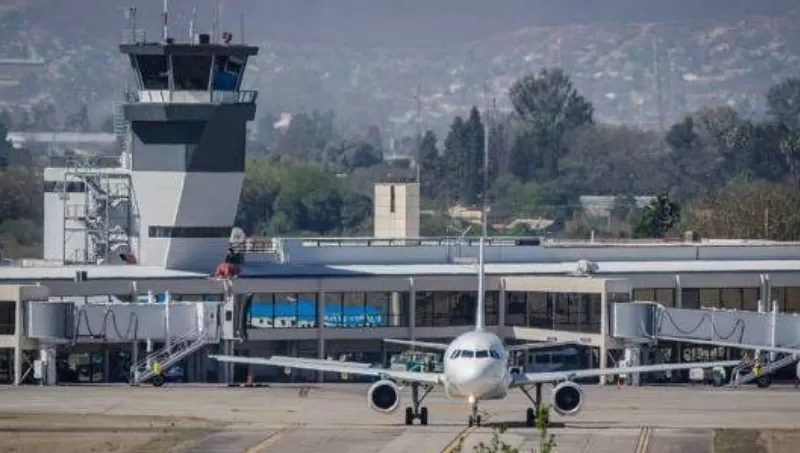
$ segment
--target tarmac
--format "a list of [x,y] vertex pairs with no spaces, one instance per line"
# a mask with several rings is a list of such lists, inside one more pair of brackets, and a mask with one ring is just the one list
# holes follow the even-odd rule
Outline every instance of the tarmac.
[[[401,405],[394,414],[382,415],[367,408],[366,393],[369,384],[313,384],[306,387],[283,385],[255,388],[232,388],[206,385],[168,384],[163,387],[113,385],[95,386],[0,388],[0,411],[7,413],[53,413],[193,417],[223,422],[220,427],[181,453],[339,453],[390,453],[451,451],[459,436],[464,438],[463,452],[471,452],[477,442],[490,442],[493,424],[506,424],[509,428],[502,436],[504,441],[528,451],[538,446],[540,437],[536,430],[523,425],[525,410],[530,404],[520,391],[512,391],[505,400],[481,402],[484,427],[466,428],[469,409],[465,401],[449,400],[439,391],[432,392],[423,403],[429,410],[429,426],[404,426],[403,408],[410,403],[409,390],[403,390]],[[585,386],[582,413],[572,417],[552,415],[550,433],[555,435],[557,453],[711,453],[712,428],[753,428],[800,429],[800,392],[792,386],[773,386],[765,390],[750,386],[737,389],[686,386],[643,387]],[[549,402],[549,389],[545,386],[544,398]]]

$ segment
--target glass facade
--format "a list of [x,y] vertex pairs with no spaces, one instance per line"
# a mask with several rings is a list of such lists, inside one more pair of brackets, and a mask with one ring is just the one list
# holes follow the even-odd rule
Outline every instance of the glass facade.
[[335,328],[395,327],[408,327],[408,293],[394,292],[368,293],[354,292],[352,293],[325,293],[324,301],[318,302],[318,293],[263,293],[254,295],[247,322],[249,328],[314,328],[318,326],[317,319],[318,307],[322,307],[324,327]]
[[[416,292],[416,307],[415,326],[420,327],[437,327],[474,325],[477,302],[477,294],[473,292]],[[499,324],[499,292],[493,291],[487,291],[485,295],[485,325],[490,326]]]
[[681,295],[682,308],[695,309],[703,307],[712,308],[719,308],[756,311],[760,292],[759,288],[683,288]]
[[0,302],[0,335],[15,335],[16,313],[16,302],[4,302]]
[[667,307],[675,307],[675,290],[672,288],[641,288],[633,290],[633,300],[646,301],[655,301]]
[[589,333],[600,333],[602,308],[601,294],[593,293],[560,293],[538,292],[507,292],[506,297],[506,325],[529,327]]
[[800,287],[773,287],[771,290],[771,294],[772,300],[777,301],[780,312],[796,313],[800,313]]

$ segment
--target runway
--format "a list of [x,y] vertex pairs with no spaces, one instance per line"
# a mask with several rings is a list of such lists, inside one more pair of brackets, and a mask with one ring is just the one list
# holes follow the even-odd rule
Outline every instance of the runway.
[[[521,392],[512,393],[506,400],[481,403],[485,427],[465,429],[469,410],[464,402],[447,400],[440,392],[433,391],[423,403],[429,410],[429,426],[407,426],[403,424],[402,408],[409,402],[408,391],[403,391],[400,411],[385,416],[366,407],[366,384],[313,385],[307,393],[294,386],[275,386],[263,388],[232,388],[180,385],[157,388],[118,386],[1,388],[0,399],[2,413],[93,414],[109,416],[172,417],[171,429],[180,429],[191,421],[201,419],[210,422],[204,434],[180,451],[187,453],[279,453],[352,452],[389,453],[446,451],[460,434],[465,434],[464,452],[471,451],[474,444],[490,441],[494,424],[505,424],[510,427],[502,437],[504,441],[528,451],[539,444],[539,435],[535,430],[522,425],[528,401]],[[768,389],[745,388],[739,389],[696,387],[589,387],[584,388],[583,410],[578,416],[566,418],[553,414],[551,432],[556,438],[558,453],[596,453],[711,453],[713,428],[800,429],[800,392],[789,386],[774,386]]]

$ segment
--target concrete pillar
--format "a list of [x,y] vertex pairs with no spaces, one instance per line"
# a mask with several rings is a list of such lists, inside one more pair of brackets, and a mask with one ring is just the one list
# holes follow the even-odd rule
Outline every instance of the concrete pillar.
[[392,327],[400,327],[401,322],[403,313],[402,306],[402,298],[400,292],[391,292],[390,299],[389,315],[390,317],[389,323],[385,325]]
[[[601,317],[600,334],[601,338],[599,356],[599,366],[601,370],[607,369],[607,354],[608,356],[607,342],[609,338],[608,326],[609,320],[608,316],[609,308],[607,293],[606,283],[604,282],[600,300],[601,306]],[[599,386],[606,386],[606,379],[602,377],[599,380]]]
[[[325,292],[321,290],[318,294],[318,302],[316,305],[316,320],[318,337],[318,359],[325,359],[325,336],[324,332],[325,328],[324,324],[325,302]],[[318,383],[324,383],[324,372],[320,371],[316,373]]]
[[[641,362],[641,355],[642,353],[640,345],[631,343],[626,345],[624,357],[626,364],[624,365],[632,367],[639,366]],[[632,373],[628,376],[630,385],[636,386],[640,386],[640,373]]]
[[500,327],[501,332],[504,332],[506,313],[506,300],[505,281],[504,277],[501,282],[498,294],[498,324]]
[[103,372],[104,382],[110,382],[110,344],[103,344],[102,348],[103,358]]
[[408,335],[411,340],[415,340],[415,329],[416,307],[416,293],[415,289],[414,280],[412,276],[409,280],[409,302],[408,313],[409,331]]
[[131,363],[131,368],[129,371],[129,378],[136,378],[135,373],[137,372],[139,361],[139,340],[132,342]]
[[51,386],[57,383],[56,351],[55,346],[47,344],[41,346],[39,353],[39,359],[42,363],[42,384]]
[[22,383],[23,369],[23,356],[21,347],[22,339],[22,333],[24,330],[23,311],[23,304],[19,295],[18,295],[15,301],[15,326],[14,335],[15,339],[14,352],[14,377],[13,382],[16,387]]

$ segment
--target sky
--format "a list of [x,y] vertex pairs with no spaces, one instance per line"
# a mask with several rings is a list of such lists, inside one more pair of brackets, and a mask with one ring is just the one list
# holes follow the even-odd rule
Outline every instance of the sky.
[[[733,21],[759,14],[776,14],[793,8],[800,11],[799,0],[218,0],[221,5],[221,27],[232,31],[238,36],[241,30],[240,17],[244,14],[246,37],[293,43],[323,43],[356,47],[446,47],[516,31],[529,26],[542,25],[602,23],[714,21]],[[148,29],[148,35],[159,36],[163,0],[68,0],[73,7],[66,11],[57,6],[64,0],[15,0],[37,6],[43,26],[89,27],[118,35],[125,24],[122,11],[125,6],[137,6],[139,25]],[[193,6],[197,8],[196,29],[210,30],[212,0],[170,0],[171,22],[180,24],[184,29]]]

